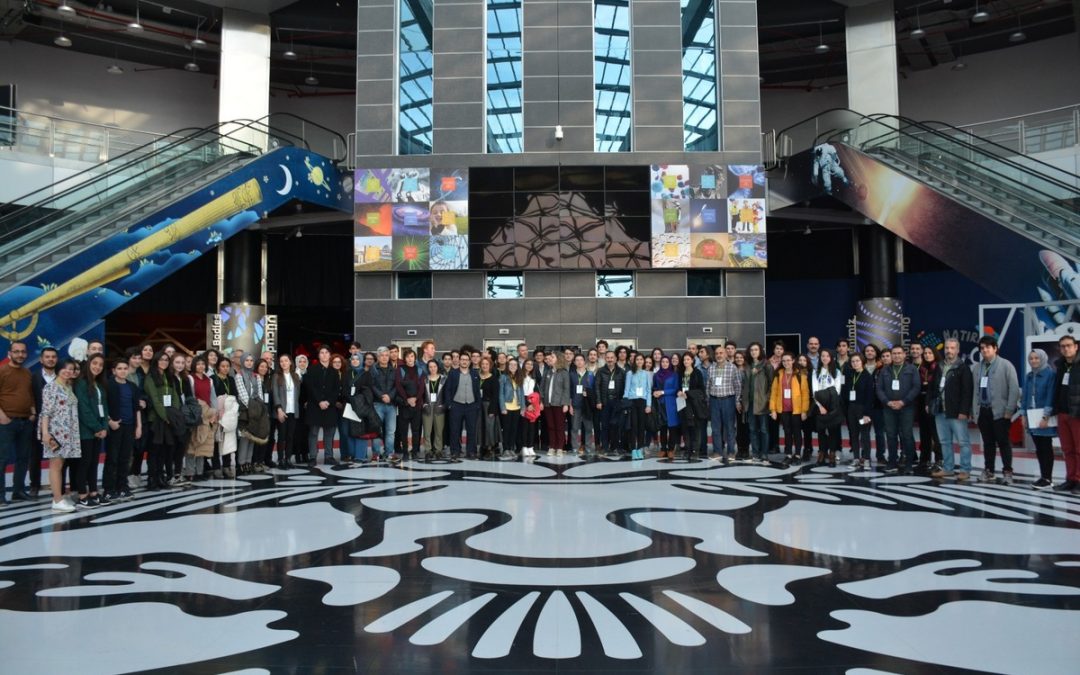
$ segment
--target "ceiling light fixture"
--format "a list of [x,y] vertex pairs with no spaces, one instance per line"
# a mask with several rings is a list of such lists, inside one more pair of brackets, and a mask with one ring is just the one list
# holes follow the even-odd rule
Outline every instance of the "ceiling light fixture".
[[72,7],[68,5],[66,0],[65,0],[56,8],[57,12],[70,16],[76,15],[77,14],[76,10]]
[[184,65],[184,70],[194,73],[200,72],[200,68],[195,61],[190,61]]
[[306,84],[312,86],[316,86],[319,84],[319,80],[312,74],[309,74],[304,80]]
[[124,69],[117,64],[113,62],[106,70],[107,73],[111,75],[121,75],[125,73]]
[[1017,15],[1017,30],[1009,35],[1009,41],[1013,43],[1017,43],[1022,42],[1026,40],[1026,35],[1023,31],[1019,13]]
[[67,37],[61,33],[61,34],[53,40],[54,44],[59,47],[68,48],[72,46],[72,41]]
[[135,32],[139,32],[143,30],[140,19],[140,6],[138,2],[136,2],[136,13],[135,20],[127,24],[126,28],[130,31]]
[[972,23],[981,23],[986,22],[990,18],[990,14],[985,10],[980,8],[978,0],[976,0],[974,13],[971,18]]
[[205,48],[207,45],[206,41],[199,37],[199,32],[203,22],[201,18],[195,30],[195,35],[194,39],[190,41],[189,45],[192,50],[196,49]]
[[921,28],[921,19],[919,9],[917,5],[916,10],[916,28],[911,31],[910,37],[914,39],[920,39],[926,35],[926,31]]
[[823,36],[822,24],[819,22],[819,43],[814,49],[815,54],[824,54],[830,51],[830,47],[824,43]]

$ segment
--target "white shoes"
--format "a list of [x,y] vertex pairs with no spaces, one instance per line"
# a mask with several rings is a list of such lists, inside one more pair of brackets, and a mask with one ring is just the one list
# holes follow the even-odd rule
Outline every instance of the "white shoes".
[[68,513],[73,512],[76,510],[74,505],[73,505],[65,499],[62,499],[58,502],[52,502],[52,511],[59,513]]

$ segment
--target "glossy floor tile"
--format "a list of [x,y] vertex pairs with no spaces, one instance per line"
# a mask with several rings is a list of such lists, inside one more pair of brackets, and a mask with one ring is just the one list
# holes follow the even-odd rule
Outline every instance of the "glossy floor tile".
[[876,471],[661,461],[583,463],[567,456],[533,463],[484,462],[280,471],[158,493],[139,492],[134,501],[73,514],[53,515],[46,502],[0,509],[0,632],[3,672],[352,673],[588,672],[651,673],[900,673],[927,672],[1080,673],[1080,496],[1031,490],[1029,476],[1012,485],[938,483],[920,476],[887,476]]

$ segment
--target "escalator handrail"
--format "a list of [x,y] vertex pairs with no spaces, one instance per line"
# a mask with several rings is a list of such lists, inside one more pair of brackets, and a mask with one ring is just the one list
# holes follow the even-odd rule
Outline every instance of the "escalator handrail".
[[[883,118],[895,119],[910,127],[915,127],[927,133],[943,139],[950,143],[960,145],[997,162],[1009,165],[1023,172],[1033,174],[1045,181],[1068,191],[1080,194],[1080,177],[1041,161],[1024,156],[1032,161],[1048,167],[1061,174],[1075,177],[1078,185],[1071,185],[1039,171],[1006,157],[1001,157],[988,152],[966,141],[961,140],[928,126],[930,124],[942,124],[947,127],[954,128],[949,125],[937,122],[922,122],[901,116],[882,114],[876,114],[871,116],[865,116],[868,120],[877,121]],[[965,132],[969,138],[982,138]],[[918,137],[908,131],[904,131],[908,136]],[[991,142],[986,142],[991,145],[998,145]],[[1004,149],[1004,146],[996,146]]]
[[[863,120],[874,121],[879,121],[883,118],[892,118],[912,126],[922,127],[926,132],[935,134],[947,139],[951,142],[960,144],[994,159],[1011,165],[1025,172],[1035,174],[1041,178],[1071,191],[1077,191],[1077,187],[1066,183],[1009,159],[990,154],[970,144],[943,133],[926,125],[927,123],[919,122],[902,116],[883,113],[878,113],[867,115],[842,107],[828,109],[782,129],[777,134],[778,140],[793,129],[804,125],[820,117],[839,112],[849,113]],[[1057,167],[1025,155],[1025,158],[1048,167],[1061,174],[1074,175]],[[822,136],[835,134],[836,128],[828,131],[819,133],[815,138],[814,145],[818,144]],[[981,138],[965,131],[959,130],[968,137]],[[986,140],[988,144],[1003,148],[1005,147]],[[929,123],[952,126],[934,121]],[[782,146],[778,141],[778,148]]]
[[[278,118],[283,117],[298,120],[306,125],[315,127],[336,137],[341,141],[343,149],[347,151],[348,144],[346,138],[339,132],[323,125],[293,113],[281,112],[270,114],[260,119]],[[340,162],[346,160],[347,156],[339,157],[335,156],[330,158],[335,162]],[[306,139],[302,139],[307,147],[311,149]],[[296,138],[301,138],[293,134],[289,134]],[[266,125],[273,129],[273,125]]]

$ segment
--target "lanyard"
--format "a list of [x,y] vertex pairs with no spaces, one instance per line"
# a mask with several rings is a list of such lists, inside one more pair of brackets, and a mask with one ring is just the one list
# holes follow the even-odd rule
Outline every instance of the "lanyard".
[[903,366],[898,366],[900,367],[893,367],[893,379],[899,379],[899,375],[903,368]]
[[858,384],[858,382],[862,374],[862,371],[857,371],[859,372],[856,372],[853,378],[852,386],[853,390]]

